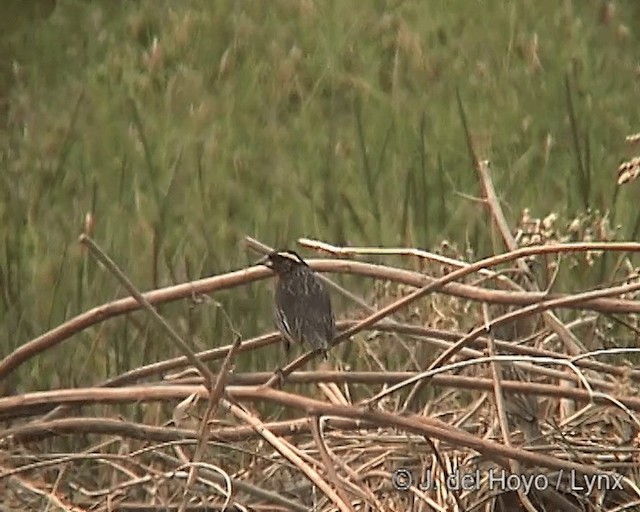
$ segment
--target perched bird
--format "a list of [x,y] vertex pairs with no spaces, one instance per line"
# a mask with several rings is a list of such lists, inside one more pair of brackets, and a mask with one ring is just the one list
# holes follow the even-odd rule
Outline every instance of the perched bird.
[[[530,442],[542,437],[542,433],[540,428],[539,409],[538,398],[534,395],[529,395],[514,393],[508,394],[505,398],[505,405],[508,420],[517,428],[521,430],[526,442]],[[503,368],[503,376],[510,380],[522,381],[527,382],[528,380],[523,371],[514,364],[511,363]]]
[[274,293],[274,323],[283,336],[287,353],[292,343],[305,343],[308,347],[317,352],[322,352],[326,360],[330,341],[335,337],[335,321],[329,295],[324,286],[314,272],[298,254],[293,251],[285,250],[270,253],[258,262],[273,270],[276,276],[276,283]]

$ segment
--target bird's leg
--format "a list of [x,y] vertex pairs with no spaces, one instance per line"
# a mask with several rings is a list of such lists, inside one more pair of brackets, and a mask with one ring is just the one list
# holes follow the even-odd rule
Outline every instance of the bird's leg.
[[282,388],[282,387],[284,383],[284,374],[282,370],[283,369],[279,367],[274,370],[274,375],[278,376],[277,377],[277,381],[273,387],[278,389]]

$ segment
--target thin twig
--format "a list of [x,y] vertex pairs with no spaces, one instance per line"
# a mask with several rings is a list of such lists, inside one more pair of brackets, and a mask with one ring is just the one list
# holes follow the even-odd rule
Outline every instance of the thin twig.
[[169,338],[189,360],[191,364],[197,368],[204,378],[209,390],[214,380],[213,376],[209,369],[199,360],[191,349],[161,315],[160,316],[152,305],[137,289],[133,284],[106,253],[86,234],[82,234],[78,240],[89,249],[90,253],[110,271],[135,299],[149,314],[152,319],[168,334]]

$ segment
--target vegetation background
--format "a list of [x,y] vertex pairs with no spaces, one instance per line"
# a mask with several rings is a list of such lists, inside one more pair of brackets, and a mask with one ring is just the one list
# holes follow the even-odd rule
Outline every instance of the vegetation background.
[[[271,1],[145,0],[124,2],[73,0],[3,1],[0,31],[0,324],[0,357],[82,311],[124,295],[124,291],[82,251],[77,239],[89,219],[93,236],[141,289],[150,289],[243,267],[254,259],[240,242],[248,234],[277,247],[292,247],[301,235],[337,243],[438,248],[443,238],[471,260],[500,249],[479,203],[476,176],[471,167],[456,96],[459,92],[480,155],[491,160],[493,179],[513,226],[526,206],[536,218],[555,212],[562,230],[575,219],[605,218],[613,229],[594,238],[636,239],[638,230],[637,185],[618,189],[615,169],[628,155],[624,137],[639,130],[640,69],[638,60],[640,3],[631,1],[563,0],[406,1],[278,0]],[[24,365],[11,385],[18,390],[97,382],[139,365],[176,355],[141,311],[94,327]],[[245,338],[271,329],[269,286],[262,284],[215,295],[214,301],[165,305],[160,311],[198,348],[227,344],[232,338],[228,319]],[[563,291],[599,282],[604,268],[587,268],[562,277]],[[271,369],[280,353],[271,348],[268,357],[245,354],[239,364],[254,370]]]

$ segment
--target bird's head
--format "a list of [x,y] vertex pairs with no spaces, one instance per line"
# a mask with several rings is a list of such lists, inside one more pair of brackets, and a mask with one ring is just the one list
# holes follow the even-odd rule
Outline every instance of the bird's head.
[[297,269],[303,266],[306,267],[308,266],[300,256],[296,252],[288,250],[281,251],[275,251],[267,255],[256,263],[264,265],[273,270],[277,275],[282,275]]

